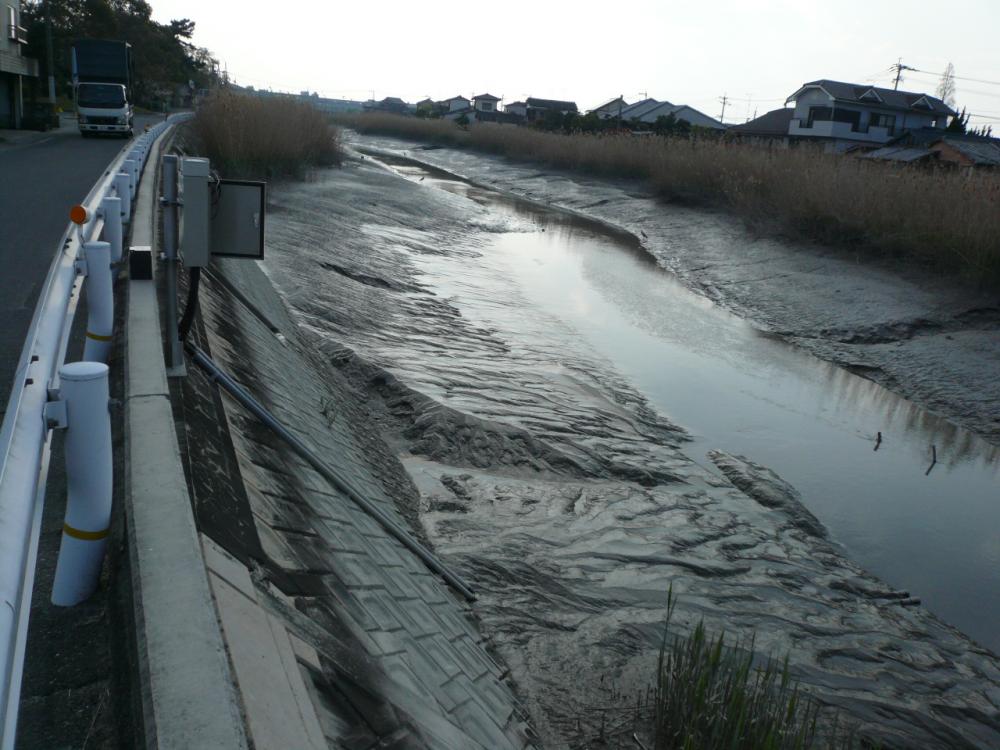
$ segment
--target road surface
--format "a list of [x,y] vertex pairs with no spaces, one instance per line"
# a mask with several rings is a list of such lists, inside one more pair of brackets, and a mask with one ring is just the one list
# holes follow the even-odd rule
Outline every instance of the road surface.
[[[17,133],[17,141],[0,143],[0,322],[0,419],[6,409],[14,373],[42,284],[67,223],[69,208],[83,199],[125,142],[117,137],[82,138],[76,128],[75,120],[65,120],[62,128],[48,133],[29,134]],[[136,116],[136,131],[160,118]]]

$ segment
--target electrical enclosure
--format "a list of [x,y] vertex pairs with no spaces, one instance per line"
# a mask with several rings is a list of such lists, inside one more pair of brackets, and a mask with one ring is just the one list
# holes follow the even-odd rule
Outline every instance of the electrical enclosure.
[[180,246],[182,263],[186,267],[203,267],[208,265],[210,258],[211,228],[210,222],[211,202],[211,193],[209,185],[210,166],[208,159],[187,157],[181,160],[181,198],[182,206],[180,224]]

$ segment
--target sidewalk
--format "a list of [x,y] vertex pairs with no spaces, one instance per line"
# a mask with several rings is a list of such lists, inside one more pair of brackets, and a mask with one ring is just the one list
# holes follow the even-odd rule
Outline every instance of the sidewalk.
[[70,113],[61,113],[60,118],[60,127],[44,131],[0,128],[0,148],[12,146],[25,145],[51,137],[57,134],[63,134],[77,131],[77,120],[75,115]]

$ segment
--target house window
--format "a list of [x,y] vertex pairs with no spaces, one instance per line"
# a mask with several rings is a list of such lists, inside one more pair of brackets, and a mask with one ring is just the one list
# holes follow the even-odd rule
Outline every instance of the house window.
[[481,111],[493,111],[493,102],[487,101],[483,101],[481,104]]
[[829,107],[810,107],[806,127],[812,127],[815,122],[832,120],[833,109]]
[[835,122],[850,123],[853,131],[859,130],[860,124],[860,111],[841,109],[835,109],[832,118]]
[[869,127],[878,127],[887,129],[889,135],[892,135],[894,130],[896,117],[892,115],[877,113],[871,113],[869,121]]

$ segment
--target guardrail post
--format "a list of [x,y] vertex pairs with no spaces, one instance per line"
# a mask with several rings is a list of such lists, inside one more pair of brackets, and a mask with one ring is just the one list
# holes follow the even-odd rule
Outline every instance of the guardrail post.
[[128,194],[130,203],[135,200],[138,188],[136,176],[137,172],[135,163],[130,157],[123,161],[122,169],[125,171],[129,178],[128,185]]
[[72,606],[88,598],[97,588],[109,531],[112,496],[112,464],[108,374],[108,365],[95,362],[75,362],[60,367],[60,395],[65,404],[66,420],[65,460],[68,490],[67,506],[51,599],[56,606]]
[[114,311],[110,249],[110,243],[103,241],[85,242],[84,251],[87,268],[86,282],[88,315],[86,336],[83,359],[87,361],[103,363],[107,361],[112,339]]
[[104,237],[110,246],[111,263],[119,263],[122,257],[123,249],[123,234],[122,227],[121,198],[109,196],[102,199],[101,205],[104,217]]
[[122,170],[115,175],[114,182],[116,193],[120,200],[122,223],[129,224],[131,217],[131,199],[130,174],[123,165]]

